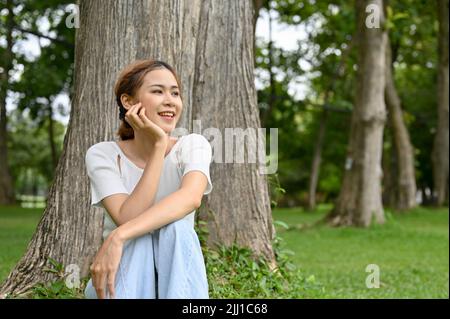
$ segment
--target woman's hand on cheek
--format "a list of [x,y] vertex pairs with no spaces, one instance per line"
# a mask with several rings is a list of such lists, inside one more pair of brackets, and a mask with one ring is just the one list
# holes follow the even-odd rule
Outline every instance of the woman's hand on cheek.
[[149,119],[145,114],[145,107],[143,107],[141,101],[131,107],[127,112],[125,116],[125,119],[130,125],[133,129],[135,133],[139,134],[141,133],[148,138],[148,139],[152,144],[161,143],[166,144],[168,139],[168,136],[164,130]]
[[125,115],[125,119],[128,124],[132,127],[134,131],[139,130],[139,127],[143,126],[142,122],[137,114],[138,111],[141,107],[142,103],[140,101],[139,103],[132,105],[127,111]]
[[160,143],[161,142],[166,143],[168,135],[167,134],[162,128],[157,125],[146,116],[144,107],[143,107],[139,110],[138,115],[140,119],[144,125],[142,128],[142,130],[150,139],[156,143]]

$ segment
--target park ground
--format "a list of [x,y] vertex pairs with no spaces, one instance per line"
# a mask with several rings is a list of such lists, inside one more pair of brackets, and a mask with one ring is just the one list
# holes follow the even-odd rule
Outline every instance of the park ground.
[[[321,220],[330,209],[330,205],[322,205],[317,211],[311,212],[300,208],[274,209],[273,220],[286,223],[289,228],[277,226],[277,233],[283,240],[286,249],[292,251],[291,260],[302,272],[307,277],[313,280],[323,288],[305,296],[309,298],[449,298],[449,212],[447,208],[440,209],[420,207],[404,213],[386,211],[387,222],[383,225],[374,225],[366,229],[358,228],[332,228],[317,222]],[[37,209],[14,207],[0,207],[0,281],[4,280],[9,272],[25,251],[28,243],[43,212],[42,208]],[[380,288],[366,288],[366,278],[374,271],[366,272],[366,267],[374,263],[379,269]]]

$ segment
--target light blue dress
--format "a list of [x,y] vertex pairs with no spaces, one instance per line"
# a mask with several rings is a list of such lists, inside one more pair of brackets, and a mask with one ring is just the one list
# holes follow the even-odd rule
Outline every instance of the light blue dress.
[[[122,257],[116,277],[115,290],[116,298],[123,299],[172,299],[176,298],[189,299],[208,299],[208,285],[204,261],[198,237],[194,229],[194,222],[195,210],[183,218],[152,232],[126,242],[124,246]],[[100,208],[102,199],[113,194],[122,193],[130,194],[142,175],[143,171],[127,158],[115,141],[98,143],[89,148],[86,154],[86,165],[91,187],[91,204]],[[180,137],[165,158],[157,193],[155,198],[156,202],[179,189],[183,176],[194,170],[204,173],[208,181],[208,185],[204,195],[211,193],[212,187],[209,171],[212,155],[211,147],[208,141],[201,135],[195,133]],[[116,226],[105,210],[103,237],[106,238]],[[98,298],[90,279],[85,290],[86,298]]]

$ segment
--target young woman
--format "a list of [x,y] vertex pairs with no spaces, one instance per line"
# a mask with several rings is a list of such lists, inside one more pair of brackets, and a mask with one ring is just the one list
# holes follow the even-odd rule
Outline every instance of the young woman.
[[180,118],[183,107],[180,91],[180,83],[174,69],[163,61],[143,60],[131,64],[122,71],[116,83],[115,92],[122,122],[118,134],[121,140],[102,142],[91,146],[86,154],[86,164],[91,186],[92,205],[106,208],[103,236],[104,241],[97,254],[91,267],[92,277],[85,290],[86,298],[208,298],[208,286],[203,256],[197,235],[194,230],[194,213],[201,203],[202,196],[211,192],[212,188],[209,171],[212,153],[210,143],[200,134],[188,134],[177,139],[170,136]]

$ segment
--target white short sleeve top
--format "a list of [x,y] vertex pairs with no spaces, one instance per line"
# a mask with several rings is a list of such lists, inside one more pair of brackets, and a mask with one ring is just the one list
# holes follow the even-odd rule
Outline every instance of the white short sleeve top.
[[[111,195],[120,193],[131,194],[141,177],[144,170],[135,165],[132,161],[127,158],[119,146],[115,141],[108,141],[98,143],[90,147],[86,153],[85,159],[87,171],[90,180],[91,198],[91,204],[97,207],[103,207],[101,201],[105,198]],[[210,165],[212,158],[212,152],[210,143],[202,135],[194,133],[180,137],[165,158],[157,191],[155,198],[155,203],[159,201],[163,198],[179,189],[184,175],[191,171],[200,171],[206,176],[208,183],[204,195],[209,194],[212,190],[213,186],[210,178]],[[107,237],[111,231],[117,227],[105,209],[103,238]],[[185,217],[194,226],[195,209]]]

